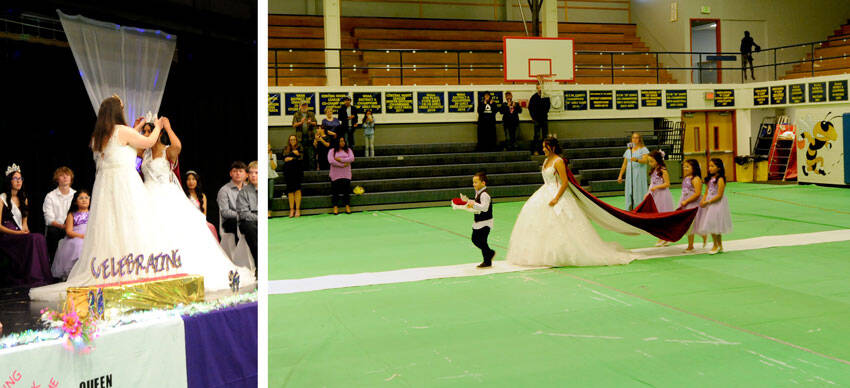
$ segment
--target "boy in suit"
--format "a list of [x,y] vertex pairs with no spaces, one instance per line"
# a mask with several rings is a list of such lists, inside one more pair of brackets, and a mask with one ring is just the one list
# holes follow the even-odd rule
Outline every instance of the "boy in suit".
[[487,268],[492,266],[492,260],[495,255],[495,251],[490,248],[487,241],[490,231],[493,225],[492,201],[486,187],[487,181],[487,176],[485,172],[478,172],[473,177],[473,186],[476,191],[474,200],[469,200],[462,196],[462,199],[467,200],[466,207],[474,211],[474,220],[472,237],[472,241],[475,246],[481,250],[483,258],[483,262],[476,267],[481,268]]

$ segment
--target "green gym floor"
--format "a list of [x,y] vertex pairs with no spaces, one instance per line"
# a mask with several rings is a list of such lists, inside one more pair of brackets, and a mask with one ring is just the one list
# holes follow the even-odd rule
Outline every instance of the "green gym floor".
[[[637,261],[623,266],[538,269],[504,273],[471,270],[469,276],[276,294],[280,281],[344,274],[361,274],[452,265],[476,266],[481,254],[470,242],[471,214],[446,207],[273,219],[269,219],[269,383],[270,387],[477,386],[611,386],[850,386],[850,237],[826,242],[794,240],[796,234],[850,230],[850,190],[839,188],[731,183],[727,189],[735,231],[724,237],[724,243],[766,236],[787,236],[786,246],[728,251],[719,255],[693,254]],[[495,227],[488,240],[502,261],[521,202],[494,204]],[[651,247],[656,241],[652,236],[626,236],[599,229],[602,238],[633,249]],[[623,197],[609,197],[606,201],[622,207]]]

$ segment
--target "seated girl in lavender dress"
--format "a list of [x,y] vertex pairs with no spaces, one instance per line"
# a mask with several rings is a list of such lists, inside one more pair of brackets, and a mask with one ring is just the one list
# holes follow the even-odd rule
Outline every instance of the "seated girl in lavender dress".
[[[669,175],[664,160],[664,153],[659,150],[650,152],[648,160],[648,164],[651,170],[651,179],[647,195],[651,195],[657,210],[659,213],[670,212],[674,210],[672,198],[672,195],[669,189],[670,185]],[[663,240],[659,240],[655,246],[666,246],[670,242]]]
[[66,219],[65,226],[66,237],[60,241],[54,260],[52,267],[52,273],[53,277],[65,280],[80,256],[85,235],[89,216],[89,206],[91,198],[88,190],[78,190],[74,195],[70,209]]

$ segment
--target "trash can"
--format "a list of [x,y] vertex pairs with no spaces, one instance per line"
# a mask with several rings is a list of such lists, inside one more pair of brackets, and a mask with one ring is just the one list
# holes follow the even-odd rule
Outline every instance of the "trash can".
[[736,170],[736,177],[738,182],[753,182],[754,178],[754,158],[750,156],[735,156]]
[[768,180],[769,164],[767,158],[762,156],[757,156],[755,159],[755,182],[765,182]]

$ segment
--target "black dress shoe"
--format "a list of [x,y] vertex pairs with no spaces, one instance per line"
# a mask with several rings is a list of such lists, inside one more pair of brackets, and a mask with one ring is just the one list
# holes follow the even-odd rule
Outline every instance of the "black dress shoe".
[[489,261],[485,261],[483,262],[476,267],[478,268],[488,268],[492,266],[492,263]]

